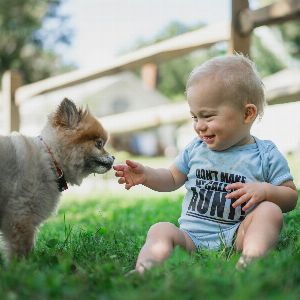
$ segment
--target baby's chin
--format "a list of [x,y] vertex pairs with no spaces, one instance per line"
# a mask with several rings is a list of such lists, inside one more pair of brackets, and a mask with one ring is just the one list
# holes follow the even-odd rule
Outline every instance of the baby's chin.
[[225,150],[227,149],[224,149],[216,147],[208,147],[209,149],[213,151],[220,152]]
[[210,150],[219,152],[224,151],[230,148],[231,148],[231,146],[225,145],[218,145],[210,144],[206,144],[207,146]]

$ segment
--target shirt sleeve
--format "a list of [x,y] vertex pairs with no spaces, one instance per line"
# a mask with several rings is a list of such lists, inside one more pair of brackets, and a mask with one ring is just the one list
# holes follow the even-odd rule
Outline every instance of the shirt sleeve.
[[190,157],[190,153],[194,146],[197,141],[197,139],[195,139],[188,145],[187,145],[183,151],[179,153],[175,160],[175,165],[178,169],[178,170],[187,175],[189,172],[190,167],[189,166]]
[[268,173],[268,182],[274,185],[280,185],[285,182],[291,180],[293,180],[287,161],[284,156],[280,153],[276,146],[275,145],[269,150]]

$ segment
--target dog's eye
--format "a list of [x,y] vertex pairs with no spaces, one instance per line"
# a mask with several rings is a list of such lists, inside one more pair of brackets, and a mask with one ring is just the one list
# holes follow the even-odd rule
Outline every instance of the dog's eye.
[[101,149],[103,148],[103,141],[101,140],[97,140],[95,143],[96,148]]

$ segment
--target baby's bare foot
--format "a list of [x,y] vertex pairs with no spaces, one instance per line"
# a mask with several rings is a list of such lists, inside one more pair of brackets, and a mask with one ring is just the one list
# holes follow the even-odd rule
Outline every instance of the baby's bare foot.
[[239,270],[243,270],[247,268],[248,266],[256,260],[257,260],[257,257],[250,256],[244,255],[242,254],[239,259],[236,265],[236,269]]
[[136,274],[137,275],[142,275],[138,273],[136,269],[134,269],[130,271],[124,274],[126,275],[123,276],[128,277],[130,277]]
[[158,263],[152,260],[147,260],[142,262],[141,262],[137,265],[135,269],[130,271],[125,274],[125,277],[128,277],[135,274],[139,275],[143,275],[144,274],[146,270],[148,270],[153,267],[153,265],[157,264]]

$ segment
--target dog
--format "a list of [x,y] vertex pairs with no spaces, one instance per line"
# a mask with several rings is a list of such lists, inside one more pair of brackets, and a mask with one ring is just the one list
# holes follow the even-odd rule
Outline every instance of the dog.
[[115,158],[103,148],[109,136],[100,123],[87,109],[77,108],[73,102],[65,98],[60,104],[55,112],[49,115],[48,120],[38,137],[29,137],[19,134],[13,134],[9,136],[0,136],[0,228],[5,245],[7,255],[9,260],[15,257],[20,258],[28,255],[33,248],[39,225],[45,221],[56,209],[62,191],[68,188],[68,183],[72,185],[80,185],[83,179],[92,173],[103,174],[111,169]]

